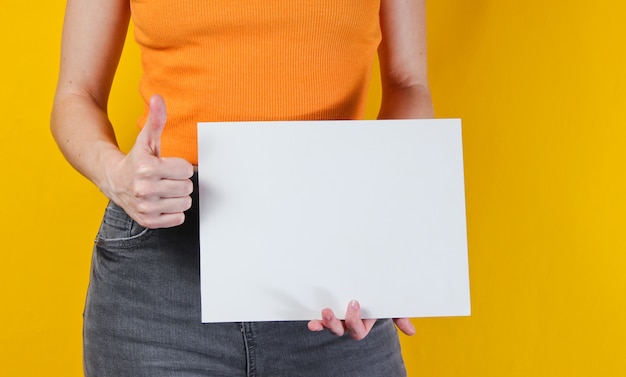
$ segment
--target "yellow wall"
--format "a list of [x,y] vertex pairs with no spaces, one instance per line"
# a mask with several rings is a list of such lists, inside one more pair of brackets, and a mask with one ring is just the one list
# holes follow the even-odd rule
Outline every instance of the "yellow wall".
[[[463,117],[473,314],[470,318],[417,319],[418,336],[402,340],[411,376],[626,376],[626,150],[626,5],[623,1],[441,0],[428,2],[431,83],[438,117]],[[3,170],[0,213],[0,324],[0,376],[81,376],[81,317],[92,243],[104,202],[97,190],[67,166],[50,138],[47,123],[55,83],[63,8],[62,1],[26,2],[2,0],[0,102],[2,117],[0,149]],[[136,94],[137,50],[127,50],[111,103],[115,123],[127,127],[120,137],[126,149],[132,142],[139,104]]]

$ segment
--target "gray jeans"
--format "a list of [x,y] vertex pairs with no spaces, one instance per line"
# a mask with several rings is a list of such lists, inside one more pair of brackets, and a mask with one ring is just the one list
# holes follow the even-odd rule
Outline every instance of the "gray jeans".
[[[116,377],[207,376],[320,376],[378,376],[385,377],[406,376],[396,329],[391,320],[379,320],[365,340],[355,341],[346,336],[338,338],[326,331],[310,333],[305,322],[259,322],[202,324],[200,318],[200,299],[197,196],[193,198],[196,206],[188,212],[186,222],[180,227],[154,230],[144,229],[127,216],[121,208],[111,202],[108,206],[94,247],[91,275],[84,316],[84,356],[85,374],[90,377],[112,376]],[[232,300],[246,300],[245,292]]]

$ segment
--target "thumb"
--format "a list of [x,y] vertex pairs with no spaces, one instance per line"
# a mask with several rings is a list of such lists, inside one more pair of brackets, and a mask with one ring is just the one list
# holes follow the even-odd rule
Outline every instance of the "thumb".
[[159,158],[160,154],[161,135],[167,119],[166,110],[164,99],[160,95],[156,94],[151,97],[149,105],[149,113],[145,124],[138,136],[136,142],[136,146]]

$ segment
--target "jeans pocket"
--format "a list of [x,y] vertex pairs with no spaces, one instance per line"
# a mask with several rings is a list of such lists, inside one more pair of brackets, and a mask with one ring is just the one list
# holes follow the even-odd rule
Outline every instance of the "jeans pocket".
[[134,247],[149,233],[150,229],[143,227],[134,220],[119,206],[111,201],[107,207],[97,235],[96,242],[97,246],[110,246],[118,248],[130,248]]

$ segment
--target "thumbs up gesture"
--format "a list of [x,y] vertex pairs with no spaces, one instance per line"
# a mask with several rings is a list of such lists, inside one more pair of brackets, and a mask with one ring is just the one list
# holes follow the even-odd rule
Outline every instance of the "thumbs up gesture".
[[139,134],[133,147],[129,153],[108,167],[107,174],[108,185],[105,195],[125,210],[127,214],[141,225],[148,228],[161,228],[177,226],[183,223],[185,218],[184,212],[192,206],[190,194],[193,190],[193,185],[190,179],[193,174],[193,165],[182,158],[164,158],[160,156],[160,143],[161,135],[166,123],[166,112],[164,99],[155,94],[150,101],[150,112],[145,125]]

